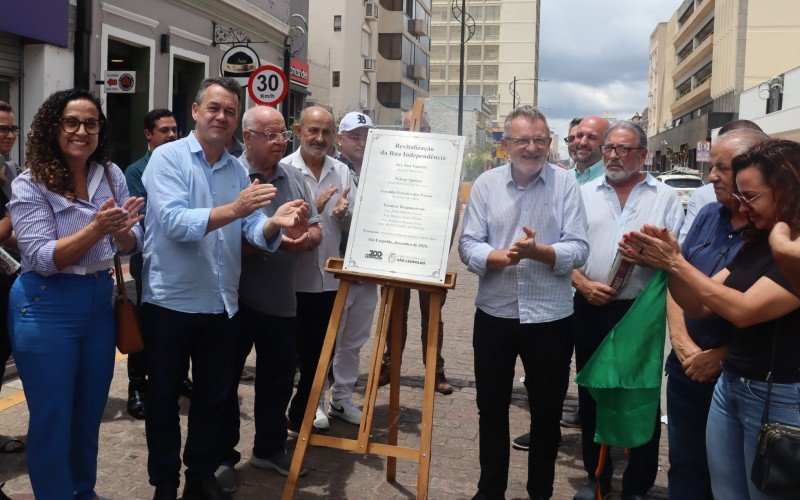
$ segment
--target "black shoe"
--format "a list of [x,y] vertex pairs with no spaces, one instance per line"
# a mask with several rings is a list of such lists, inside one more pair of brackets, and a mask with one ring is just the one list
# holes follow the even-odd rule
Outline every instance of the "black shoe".
[[576,411],[576,413],[571,413],[563,416],[560,422],[560,426],[567,428],[581,428],[581,420],[579,415]]
[[176,500],[177,496],[178,486],[174,484],[166,484],[162,485],[156,486],[155,491],[153,496],[153,500]]
[[133,418],[142,420],[146,418],[146,414],[145,395],[143,391],[138,389],[129,390],[127,406],[127,411]]
[[573,500],[595,500],[598,487],[600,488],[601,498],[607,496],[611,491],[611,485],[604,483],[600,485],[595,481],[591,481],[575,493]]
[[234,498],[229,494],[224,492],[215,479],[212,477],[202,481],[187,482],[183,494],[183,500],[231,500]]
[[525,433],[512,440],[512,448],[523,451],[529,451],[530,447],[530,433]]
[[188,398],[191,398],[192,391],[193,387],[193,383],[187,376],[181,383],[180,390],[180,394]]
[[[263,469],[273,469],[283,476],[288,476],[290,470],[292,458],[284,449],[265,458],[260,458],[252,455],[249,462],[252,466]],[[299,477],[303,477],[307,474],[307,470],[302,467],[299,473]]]

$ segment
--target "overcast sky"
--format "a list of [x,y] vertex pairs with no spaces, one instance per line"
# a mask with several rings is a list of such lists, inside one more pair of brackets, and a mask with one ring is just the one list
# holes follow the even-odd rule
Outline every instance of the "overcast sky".
[[562,139],[566,134],[569,121],[574,117],[595,114],[627,119],[644,110],[648,103],[648,89],[647,78],[650,35],[659,21],[667,21],[680,4],[682,0],[541,0],[540,52],[539,77],[548,81],[540,82],[538,100],[539,107],[547,117],[551,128],[558,134],[562,158],[567,158],[566,148]]

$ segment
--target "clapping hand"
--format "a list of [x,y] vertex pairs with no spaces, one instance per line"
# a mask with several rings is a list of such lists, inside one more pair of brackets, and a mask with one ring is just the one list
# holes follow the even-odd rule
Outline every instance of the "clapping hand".
[[129,197],[121,207],[117,207],[114,199],[110,198],[101,205],[95,216],[94,224],[97,230],[104,235],[112,234],[116,237],[122,237],[136,224],[143,220],[144,216],[139,214],[145,203],[144,198]]
[[349,205],[349,201],[347,197],[350,191],[350,187],[345,188],[339,197],[333,210],[333,215],[341,220],[345,217],[348,211]]

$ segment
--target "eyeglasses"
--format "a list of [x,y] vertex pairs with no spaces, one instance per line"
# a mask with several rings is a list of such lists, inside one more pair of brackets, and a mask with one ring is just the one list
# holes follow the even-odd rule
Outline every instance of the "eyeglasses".
[[766,193],[771,190],[775,186],[772,186],[758,193],[749,199],[744,196],[740,194],[738,195],[733,193],[730,195],[740,203],[752,208],[752,202]]
[[529,144],[532,143],[537,147],[547,147],[551,141],[551,137],[505,137],[515,147],[528,147]]
[[618,157],[627,157],[631,151],[646,149],[645,147],[640,147],[614,146],[610,145],[604,145],[600,147],[602,154],[607,156],[611,154],[612,151],[615,151]]
[[13,133],[18,136],[20,129],[20,127],[18,126],[10,126],[0,125],[0,137],[6,137],[9,133]]
[[367,140],[368,135],[366,134],[357,134],[343,133],[342,135],[355,142],[366,142]]
[[569,144],[575,141],[576,137],[577,136],[571,135],[570,136],[564,137],[564,142],[568,144]]
[[94,119],[90,119],[82,121],[72,117],[62,117],[60,120],[63,130],[68,133],[77,133],[82,124],[86,133],[94,135],[99,133],[101,128],[101,121]]
[[249,132],[260,135],[264,136],[268,142],[275,142],[282,138],[284,141],[288,141],[292,138],[292,133],[289,129],[282,132],[268,132],[270,133],[259,132],[251,129],[247,129]]

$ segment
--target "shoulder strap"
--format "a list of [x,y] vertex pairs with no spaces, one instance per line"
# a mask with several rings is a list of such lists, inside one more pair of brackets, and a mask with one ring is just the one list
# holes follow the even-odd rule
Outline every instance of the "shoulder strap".
[[[122,301],[128,301],[125,289],[124,281],[120,256],[119,251],[115,251],[114,258],[115,271],[117,295]],[[108,169],[105,165],[101,165],[106,181],[108,184],[112,194],[112,196],[117,204],[118,205],[118,201],[113,183]]]
[[773,374],[775,367],[775,361],[777,350],[777,345],[779,336],[781,329],[782,319],[780,318],[776,321],[776,325],[774,330],[773,339],[772,351],[770,365],[770,369],[767,376],[767,392],[764,409],[762,416],[762,425],[768,423],[769,408],[771,401],[771,394],[773,383]]

